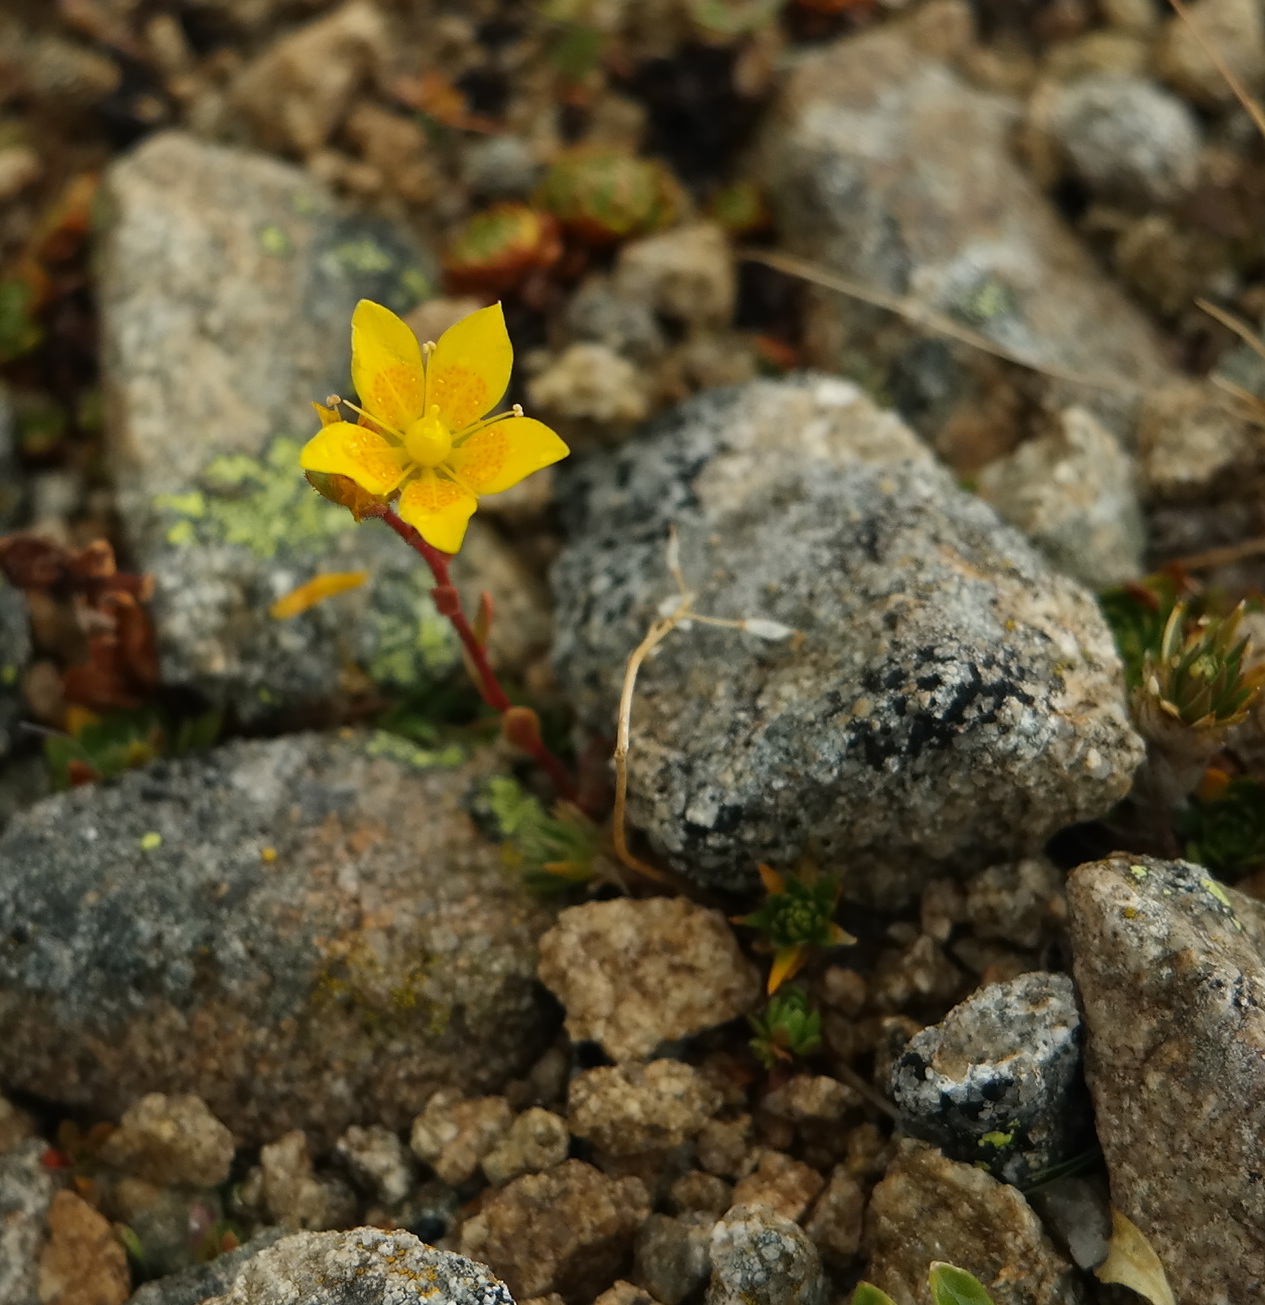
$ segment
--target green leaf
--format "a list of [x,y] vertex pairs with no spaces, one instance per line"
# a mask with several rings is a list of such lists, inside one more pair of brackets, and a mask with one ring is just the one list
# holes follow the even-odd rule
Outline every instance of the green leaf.
[[935,1305],[993,1305],[992,1299],[978,1280],[968,1272],[943,1262],[934,1262],[931,1267],[928,1279]]
[[851,1305],[896,1305],[889,1295],[869,1282],[863,1281],[857,1285],[851,1300]]

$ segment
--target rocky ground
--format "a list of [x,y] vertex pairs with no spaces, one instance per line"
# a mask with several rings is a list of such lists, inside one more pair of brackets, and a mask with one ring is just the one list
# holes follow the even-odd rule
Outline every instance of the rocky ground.
[[[1251,92],[1265,95],[1265,13],[1256,0],[1190,0],[1205,45],[1160,0],[11,0],[0,14],[0,535],[0,947],[0,1305],[174,1305],[437,1300],[456,1305],[844,1305],[861,1279],[922,1305],[931,1261],[961,1265],[1002,1305],[1116,1305],[1139,1296],[1098,1279],[1118,1211],[1142,1229],[1179,1302],[1250,1303],[1265,1295],[1265,616],[1265,364],[1249,337],[1265,316],[1265,141],[1208,50]],[[510,395],[572,444],[571,459],[482,504],[452,573],[468,607],[492,595],[491,660],[580,776],[580,810],[563,807],[478,701],[419,560],[390,533],[314,495],[296,465],[318,399],[349,391],[349,314],[362,296],[390,306],[428,340],[480,304],[502,300],[518,360]],[[732,624],[680,623],[641,668],[633,709],[627,823],[648,878],[614,853],[609,761],[626,661],[684,579],[697,612]],[[331,571],[366,578],[289,616],[275,604]],[[803,968],[769,997],[777,949],[802,942]]]

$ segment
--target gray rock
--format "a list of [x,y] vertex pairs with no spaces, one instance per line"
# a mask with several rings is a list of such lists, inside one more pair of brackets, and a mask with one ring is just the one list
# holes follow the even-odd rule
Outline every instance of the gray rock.
[[476,196],[488,200],[500,200],[525,197],[535,188],[543,169],[528,141],[511,135],[499,134],[473,138],[462,149],[460,157],[462,180]]
[[199,1305],[210,1298],[219,1296],[230,1287],[244,1266],[263,1250],[277,1242],[284,1235],[280,1229],[269,1229],[234,1250],[224,1253],[209,1263],[191,1266],[140,1286],[129,1299],[128,1305]]
[[278,1302],[301,1300],[307,1305],[351,1305],[368,1300],[403,1305],[514,1305],[508,1289],[482,1266],[456,1254],[433,1249],[408,1232],[387,1232],[364,1227],[345,1232],[304,1232],[288,1236],[248,1258],[222,1294],[213,1298],[215,1305],[274,1305]]
[[[432,261],[384,221],[343,214],[305,172],[267,157],[166,132],[112,166],[103,182],[100,289],[108,441],[128,548],[156,584],[153,604],[164,682],[193,688],[248,720],[284,706],[336,698],[348,665],[356,665],[387,689],[423,690],[460,665],[455,638],[429,600],[430,571],[379,521],[355,524],[347,511],[317,496],[297,466],[298,451],[317,427],[310,403],[348,389],[350,314],[361,296],[403,312],[431,292]],[[500,630],[493,654],[533,658],[549,640],[541,587],[478,522],[452,571],[467,596],[486,587],[496,601]],[[320,572],[365,569],[371,583],[283,622],[269,616],[270,604]]]
[[1067,975],[1032,972],[978,989],[940,1022],[913,1036],[893,1068],[889,1090],[908,1132],[939,1145],[950,1158],[987,1167],[1000,1179],[1020,1186],[1084,1147],[1092,1136],[1092,1123],[1081,1077],[1080,1024],[1072,981]]
[[710,1245],[712,1271],[705,1298],[705,1305],[823,1305],[829,1292],[818,1251],[806,1233],[794,1222],[761,1205],[739,1205],[731,1208],[713,1229]]
[[491,1089],[532,1062],[548,1022],[533,990],[537,938],[551,918],[505,871],[496,847],[481,839],[461,804],[484,763],[424,769],[436,759],[410,747],[416,765],[382,754],[402,742],[391,736],[349,733],[236,743],[200,756],[158,763],[112,784],[61,793],[18,815],[0,838],[0,937],[0,1081],[116,1119],[139,1095],[196,1091],[241,1142],[271,1140],[299,1126],[325,1147],[354,1121],[402,1128],[434,1090],[451,1083]]
[[[1021,106],[1007,97],[973,88],[917,45],[906,24],[888,24],[814,52],[797,64],[763,130],[757,161],[786,247],[845,278],[953,320],[1037,365],[1143,387],[1167,371],[1158,345],[1142,316],[1105,277],[1013,155],[1011,139]],[[980,402],[983,386],[996,387],[997,367],[975,351],[951,344],[836,293],[812,293],[806,330],[813,363],[882,381],[923,433],[938,433],[961,403]],[[1063,400],[1085,402],[1123,422],[1134,400],[1106,390],[1083,390]]]
[[645,366],[659,361],[667,351],[667,341],[650,303],[643,299],[631,297],[609,274],[593,273],[585,279],[567,304],[564,318],[568,333],[573,339],[601,344],[635,364]]
[[21,687],[23,674],[31,658],[31,644],[27,606],[22,594],[0,579],[0,759],[5,758],[14,746],[18,724],[23,710]]
[[699,611],[730,618],[769,618],[802,632],[803,640],[768,643],[747,634],[705,627],[673,632],[642,670],[633,709],[629,817],[679,872],[705,883],[739,889],[756,885],[756,862],[793,866],[811,844],[825,861],[846,866],[845,892],[855,899],[889,903],[905,901],[938,872],[964,873],[1037,849],[1057,827],[1103,813],[1127,791],[1142,749],[1126,717],[1118,662],[1109,633],[1089,595],[1048,567],[984,502],[962,492],[911,432],[847,381],[804,376],[701,395],[650,427],[629,449],[594,456],[564,476],[558,499],[569,507],[570,542],[553,571],[559,629],[555,663],[587,730],[609,737],[626,659],[674,589],[664,558],[669,525],[676,525],[687,584],[700,588]]
[[693,1214],[675,1218],[653,1213],[643,1225],[638,1235],[634,1249],[632,1281],[664,1305],[676,1305],[698,1292],[708,1280],[711,1269],[710,1244],[715,1218],[706,1214]]
[[1047,1229],[1079,1268],[1090,1270],[1101,1265],[1108,1255],[1112,1229],[1109,1188],[1104,1176],[1097,1174],[1088,1177],[1076,1175],[1061,1176],[1041,1185],[1028,1193],[1028,1199]]
[[1058,569],[1098,591],[1139,578],[1144,569],[1145,529],[1134,462],[1115,437],[1087,410],[1076,406],[1061,413],[1056,430],[1022,444],[1015,452],[983,469],[978,479],[978,490],[1006,520],[1025,532]]
[[1072,173],[1093,193],[1107,200],[1119,200],[1146,206],[1169,205],[1185,197],[1196,185],[1199,175],[1200,132],[1196,116],[1180,99],[1144,78],[1104,74],[1087,76],[1058,86],[1045,100],[1040,128],[1049,133],[1057,150],[1064,155]]
[[48,1143],[36,1137],[23,1142],[7,1154],[0,1156],[0,1301],[5,1305],[40,1305],[41,1299],[38,1290],[38,1265],[40,1253],[48,1237],[47,1216],[54,1194],[65,1185],[60,1172],[46,1168],[40,1161]]
[[1071,942],[1086,1026],[1086,1070],[1115,1205],[1141,1228],[1162,1260],[1177,1300],[1252,1301],[1265,1293],[1265,1199],[1261,1181],[1261,1139],[1265,1125],[1265,913],[1259,904],[1220,884],[1196,865],[1120,855],[1078,867],[1068,882]]
[[1019,1190],[996,1180],[974,1166],[952,1161],[924,1143],[904,1140],[886,1174],[872,1193],[866,1232],[872,1251],[865,1276],[900,1302],[924,1301],[928,1270],[933,1261],[947,1261],[977,1276],[996,1305],[1081,1305],[1086,1296],[1074,1266],[1058,1252]]

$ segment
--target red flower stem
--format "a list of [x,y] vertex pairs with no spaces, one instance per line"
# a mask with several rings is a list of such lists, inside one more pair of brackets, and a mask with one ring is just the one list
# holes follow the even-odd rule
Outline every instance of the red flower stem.
[[[456,631],[478,675],[481,696],[488,705],[503,715],[513,707],[489,662],[484,648],[476,636],[461,608],[459,596],[451,581],[449,567],[452,556],[429,545],[414,528],[402,520],[389,506],[380,514],[387,524],[426,561],[436,582],[432,595],[439,613],[448,619]],[[537,734],[534,738],[522,740],[520,744],[548,774],[559,796],[568,801],[575,801],[575,786],[566,768]]]

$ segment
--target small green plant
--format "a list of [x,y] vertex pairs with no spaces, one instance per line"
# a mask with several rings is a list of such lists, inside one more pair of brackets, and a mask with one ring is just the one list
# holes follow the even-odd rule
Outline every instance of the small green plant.
[[[969,1273],[945,1262],[933,1262],[927,1277],[934,1305],[993,1305],[992,1299],[979,1281]],[[863,1282],[856,1287],[850,1305],[896,1305],[891,1297],[871,1283]]]
[[1177,830],[1185,840],[1185,856],[1223,877],[1238,878],[1265,865],[1265,781],[1251,776],[1229,777],[1211,768],[1190,802],[1177,813]]
[[146,764],[160,756],[179,755],[212,747],[220,733],[221,715],[214,710],[176,722],[155,706],[115,711],[100,715],[77,708],[70,709],[67,732],[47,734],[44,741],[45,759],[54,788],[61,789],[101,781]]
[[734,922],[759,930],[764,935],[763,944],[775,953],[766,989],[771,995],[801,968],[813,949],[847,944],[857,941],[832,920],[842,887],[839,877],[819,874],[814,866],[807,864],[799,875],[784,876],[761,863],[758,868],[767,896],[760,908]]
[[472,215],[451,240],[444,258],[445,281],[452,292],[490,296],[507,292],[518,286],[534,271],[548,270],[562,254],[557,223],[552,216],[520,203],[505,202]]
[[682,209],[683,197],[679,184],[663,164],[617,151],[584,148],[570,152],[554,162],[537,192],[536,203],[556,218],[567,233],[595,245],[609,245],[671,225]]
[[748,1045],[767,1070],[781,1062],[790,1062],[795,1058],[809,1055],[818,1050],[822,1042],[820,1013],[812,1004],[806,993],[796,985],[790,985],[771,997],[762,1013],[757,1016],[749,1016],[748,1021],[755,1034]]
[[1244,721],[1265,684],[1265,665],[1249,666],[1250,638],[1239,634],[1246,604],[1241,603],[1226,617],[1207,615],[1191,620],[1186,602],[1178,601],[1169,614],[1156,650],[1143,655],[1141,682],[1134,694],[1140,720],[1146,711],[1156,709],[1194,730],[1222,732]]
[[506,861],[520,871],[527,886],[544,895],[558,894],[589,882],[598,872],[602,843],[599,828],[572,804],[560,802],[548,813],[540,801],[509,776],[497,776],[488,781],[475,803],[476,811],[503,841]]
[[1124,666],[1126,682],[1131,691],[1142,683],[1144,662],[1147,656],[1158,651],[1168,619],[1181,594],[1178,580],[1166,573],[1156,573],[1139,582],[1128,584],[1105,592],[1099,596],[1099,605],[1112,631],[1117,648]]

